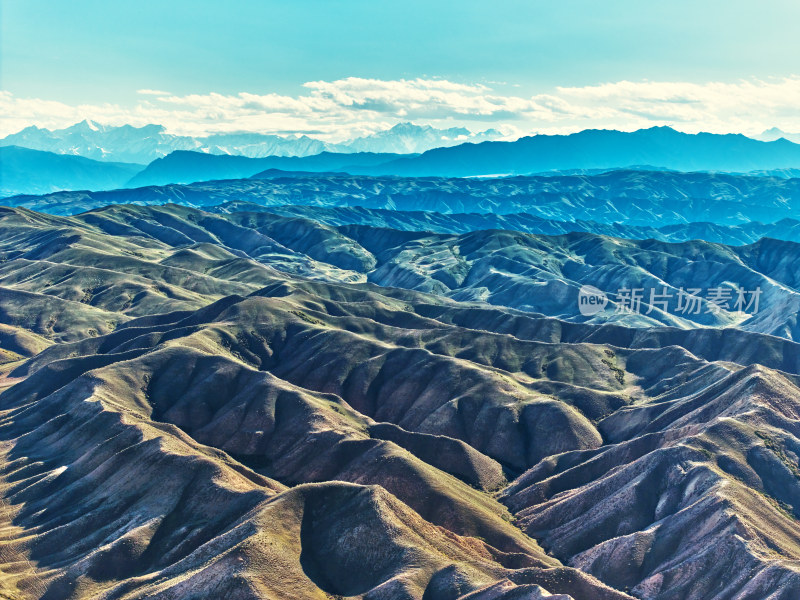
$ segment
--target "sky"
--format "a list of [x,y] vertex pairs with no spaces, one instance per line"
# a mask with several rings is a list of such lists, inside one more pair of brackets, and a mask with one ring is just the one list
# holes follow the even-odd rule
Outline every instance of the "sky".
[[674,0],[670,2],[633,0],[481,0],[135,0],[0,0],[0,136],[33,125],[57,129],[87,118],[107,124],[164,124],[171,132],[196,135],[225,131],[257,131],[265,133],[305,133],[334,141],[381,130],[404,120],[441,127],[459,125],[475,130],[497,128],[511,136],[533,133],[564,133],[587,128],[633,129],[655,125],[670,125],[688,132],[700,131],[757,133],[771,127],[800,133],[800,3],[795,0]]

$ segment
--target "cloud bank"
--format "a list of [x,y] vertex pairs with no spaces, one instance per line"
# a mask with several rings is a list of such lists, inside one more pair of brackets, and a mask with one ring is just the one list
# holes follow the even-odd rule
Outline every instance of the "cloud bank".
[[581,87],[564,87],[527,97],[499,92],[483,84],[463,84],[440,79],[415,79],[383,80],[352,77],[333,81],[313,81],[303,84],[304,91],[296,96],[248,93],[175,95],[163,90],[141,89],[130,106],[106,103],[73,105],[46,99],[16,97],[9,91],[0,91],[0,135],[7,135],[30,125],[55,129],[86,119],[112,125],[131,124],[137,126],[153,123],[164,124],[171,133],[197,135],[219,132],[248,131],[283,134],[304,133],[332,141],[339,141],[385,129],[402,120],[441,127],[459,125],[475,130],[496,127],[512,138],[531,133],[568,133],[588,128],[610,128],[630,130],[657,125],[669,125],[686,132],[742,133],[755,134],[774,126],[789,132],[800,132],[800,75],[786,78],[708,83],[625,81]]

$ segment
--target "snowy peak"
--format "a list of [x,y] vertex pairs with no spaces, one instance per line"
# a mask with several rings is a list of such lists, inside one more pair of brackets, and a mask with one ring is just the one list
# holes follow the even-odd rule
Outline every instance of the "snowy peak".
[[91,120],[87,119],[63,130],[64,132],[83,133],[87,133],[105,131],[106,127]]
[[777,127],[773,127],[766,130],[753,138],[762,141],[775,141],[781,139],[786,139],[795,143],[800,143],[800,133],[787,133]]
[[493,140],[501,137],[500,132],[492,129],[476,134],[463,127],[438,129],[428,125],[417,125],[409,122],[399,123],[388,129],[341,143],[331,143],[304,135],[278,135],[253,132],[223,133],[200,137],[179,136],[166,133],[164,125],[152,124],[136,127],[131,125],[111,126],[100,124],[91,120],[85,120],[64,129],[56,130],[41,129],[33,126],[0,140],[0,146],[14,145],[61,154],[78,155],[97,160],[146,164],[177,150],[190,150],[223,155],[238,155],[256,158],[271,156],[307,156],[325,152],[348,153],[362,152],[399,154],[420,153],[433,148],[457,145],[464,142]]
[[408,122],[397,124],[391,128],[371,135],[351,140],[346,143],[350,151],[365,152],[398,153],[402,154],[413,153],[421,153],[434,148],[451,146],[467,142],[475,142],[499,139],[503,135],[496,130],[492,129],[476,133],[462,127],[456,127],[445,129],[437,129],[429,125],[418,125]]
[[32,149],[68,155],[77,155],[96,160],[144,164],[178,149],[189,150],[198,149],[199,145],[193,139],[166,134],[163,126],[154,124],[136,127],[130,125],[116,126],[108,126],[89,120],[85,120],[64,129],[52,130],[29,127],[0,141],[0,146],[15,145]]

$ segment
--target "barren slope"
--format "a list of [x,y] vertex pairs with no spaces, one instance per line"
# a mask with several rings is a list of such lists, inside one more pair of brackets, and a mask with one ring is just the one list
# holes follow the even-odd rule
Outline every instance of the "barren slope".
[[[354,226],[338,227],[262,213],[215,215],[184,207],[143,208],[125,205],[63,219],[14,208],[0,217],[1,285],[0,443],[3,522],[0,533],[0,592],[19,598],[338,598],[453,600],[540,597],[599,599],[794,599],[800,586],[800,346],[792,341],[791,319],[769,320],[794,303],[796,245],[768,240],[745,247],[629,241],[584,234],[550,237],[498,231],[455,236]],[[766,311],[752,328],[783,327],[784,338],[733,328],[630,326],[568,321],[531,312],[536,304],[554,307],[546,282],[653,280],[674,286],[709,280],[714,272],[723,280],[764,286]],[[495,305],[463,301],[470,277],[498,295]]]

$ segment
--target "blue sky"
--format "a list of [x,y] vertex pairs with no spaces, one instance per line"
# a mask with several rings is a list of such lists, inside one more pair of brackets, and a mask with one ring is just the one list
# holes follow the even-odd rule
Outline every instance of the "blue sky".
[[[800,58],[800,4],[796,0],[663,2],[616,0],[515,1],[251,0],[136,0],[0,0],[0,88],[4,93],[0,108],[14,113],[1,117],[0,131],[26,123],[52,124],[93,112],[98,120],[139,122],[158,117],[174,129],[321,129],[333,135],[390,124],[407,116],[433,123],[455,122],[477,129],[501,124],[518,131],[580,128],[587,125],[630,127],[674,119],[686,129],[702,127],[704,116],[659,108],[667,100],[671,105],[709,103],[707,85],[729,85],[725,93],[746,94],[754,86],[769,86],[743,99],[755,108],[769,98],[794,93]],[[430,111],[381,106],[384,110],[356,110],[317,122],[326,109],[322,104],[302,119],[288,107],[262,103],[264,119],[223,110],[216,124],[205,98],[240,98],[240,94],[298,99],[314,96],[308,82],[337,82],[352,78],[367,82],[440,81],[483,89],[483,94],[511,100],[498,110],[466,109],[455,100],[449,114],[440,102]],[[597,85],[672,83],[673,97],[660,100],[656,89],[635,91],[635,102],[613,115],[588,109],[585,95],[575,111],[575,94],[562,94],[562,88],[598,90]],[[774,125],[795,126],[796,117],[788,104],[757,115],[732,114],[710,105],[706,129],[718,129],[728,121],[732,130]],[[524,107],[518,100],[542,99],[551,114]],[[620,98],[594,93],[591,107],[600,108]],[[200,104],[164,100],[165,95],[141,94],[139,90],[163,91],[170,98],[196,98]],[[693,91],[688,97],[673,86],[678,83]],[[364,105],[375,106],[374,98],[367,97]]]

